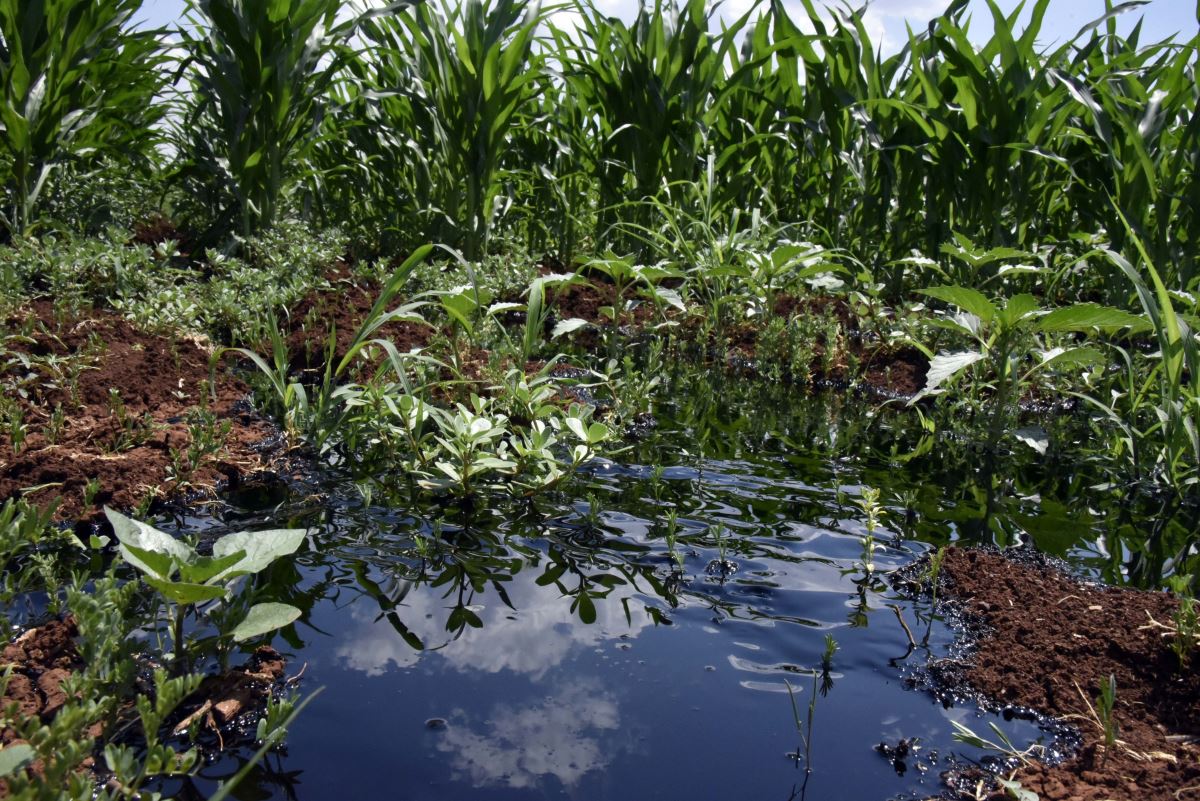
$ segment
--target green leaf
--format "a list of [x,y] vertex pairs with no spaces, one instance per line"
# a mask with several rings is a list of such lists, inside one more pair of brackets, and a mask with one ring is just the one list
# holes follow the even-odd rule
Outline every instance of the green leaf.
[[1149,322],[1142,316],[1093,303],[1082,303],[1053,310],[1039,320],[1036,327],[1043,332],[1075,332],[1096,329],[1111,331],[1127,328],[1136,332],[1148,330],[1150,326]]
[[128,546],[145,551],[162,554],[173,559],[180,564],[188,563],[195,558],[195,553],[189,546],[165,533],[113,510],[105,506],[105,514],[113,528],[119,543],[122,557],[144,573],[166,579],[169,575],[164,575],[131,552]]
[[989,322],[997,315],[997,309],[982,293],[974,289],[958,286],[938,286],[917,291],[923,294],[956,306],[978,317],[985,323]]
[[554,326],[551,336],[555,339],[561,336],[589,325],[588,321],[580,318],[570,318],[559,322]]
[[999,314],[999,318],[1004,326],[1013,327],[1023,320],[1029,315],[1040,308],[1036,298],[1029,294],[1022,293],[1011,297]]
[[288,625],[300,617],[302,611],[292,605],[269,602],[254,605],[248,612],[245,618],[232,632],[232,638],[239,642],[257,637]]
[[188,605],[225,598],[227,590],[223,587],[205,584],[165,581],[147,576],[144,579],[148,585],[159,591],[164,597],[181,605]]
[[180,578],[185,581],[200,583],[206,583],[215,576],[222,574],[225,570],[241,561],[245,557],[245,552],[240,550],[220,558],[212,557],[197,557],[192,563],[180,565]]
[[0,749],[0,777],[7,777],[29,764],[34,760],[36,753],[32,746],[22,743],[21,744],[11,745]]
[[1039,801],[1039,795],[1035,792],[1023,788],[1019,781],[1001,780],[998,781],[999,785],[1005,789],[1007,795],[1017,801]]
[[1027,445],[1040,454],[1045,455],[1047,451],[1049,442],[1047,432],[1040,427],[1033,426],[1016,429],[1012,433],[1018,440]]
[[589,444],[597,444],[607,438],[610,432],[608,427],[604,424],[600,422],[593,422],[588,426],[587,433],[587,440]]
[[1104,355],[1099,349],[1092,347],[1080,347],[1068,349],[1057,348],[1043,353],[1041,357],[1041,361],[1034,369],[1038,370],[1053,366],[1059,368],[1075,366],[1092,366],[1105,363]]
[[976,351],[953,353],[939,353],[930,360],[925,386],[907,405],[911,405],[924,396],[934,391],[945,381],[963,369],[984,358],[983,353]]
[[275,559],[295,552],[303,542],[307,533],[307,529],[277,529],[273,530],[240,532],[227,535],[216,542],[213,547],[213,557],[222,558],[239,551],[244,551],[245,555],[231,567],[209,580],[215,580],[231,576],[235,574],[256,573],[264,569]]
[[594,601],[586,592],[582,592],[578,597],[575,604],[576,609],[582,622],[586,624],[594,624],[597,618],[597,613]]
[[119,547],[124,558],[144,573],[155,578],[169,581],[177,565],[183,564],[166,554],[139,548],[135,546],[122,543]]

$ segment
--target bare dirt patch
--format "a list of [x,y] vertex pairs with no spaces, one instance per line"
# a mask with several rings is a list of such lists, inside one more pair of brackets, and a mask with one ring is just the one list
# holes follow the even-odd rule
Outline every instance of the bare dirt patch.
[[[970,685],[998,703],[1027,707],[1071,722],[1082,734],[1083,744],[1076,756],[1059,765],[1036,764],[1020,769],[1014,778],[1044,801],[1102,801],[1107,798],[1134,801],[1185,801],[1200,798],[1200,676],[1196,666],[1199,656],[1184,670],[1154,621],[1169,623],[1178,603],[1168,594],[1110,587],[1083,582],[1046,563],[1018,561],[994,553],[954,548],[947,550],[942,570],[950,594],[976,622],[977,649],[963,676]],[[1117,688],[1114,716],[1118,729],[1116,745],[1106,748],[1103,731],[1090,710],[1109,676],[1115,677]],[[999,789],[987,797],[989,801],[1011,798]]]
[[[165,498],[176,494],[211,491],[221,479],[234,480],[265,465],[259,447],[275,429],[246,404],[249,388],[239,380],[218,370],[215,388],[210,386],[209,352],[203,341],[142,333],[118,315],[99,310],[65,314],[56,311],[50,301],[38,301],[3,320],[0,374],[11,414],[20,414],[24,441],[17,443],[10,425],[0,432],[0,501],[20,495],[44,507],[59,498],[56,519],[77,520],[93,516],[106,504],[125,509],[135,508],[149,497]],[[189,456],[189,448],[203,431],[211,431],[220,444],[201,458]]]

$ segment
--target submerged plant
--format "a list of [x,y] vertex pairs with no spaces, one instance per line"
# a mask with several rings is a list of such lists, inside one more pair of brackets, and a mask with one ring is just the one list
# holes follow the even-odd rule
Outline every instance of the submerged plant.
[[989,726],[996,738],[995,742],[979,735],[959,721],[950,721],[955,730],[953,736],[954,740],[982,750],[994,752],[1006,758],[1018,760],[1022,765],[1032,765],[1032,754],[1043,749],[1039,744],[1035,744],[1024,750],[1018,749],[1007,735],[993,722],[989,721]]

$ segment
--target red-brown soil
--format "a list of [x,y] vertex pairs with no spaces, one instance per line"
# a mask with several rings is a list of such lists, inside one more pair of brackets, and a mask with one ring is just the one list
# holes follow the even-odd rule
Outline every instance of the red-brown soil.
[[[74,638],[78,632],[74,620],[68,617],[65,621],[52,620],[41,626],[27,630],[4,647],[0,659],[0,671],[10,670],[5,691],[0,701],[5,709],[14,708],[17,717],[26,720],[35,718],[48,723],[67,702],[68,697],[62,688],[63,682],[84,665],[74,643]],[[0,733],[0,748],[24,742],[12,728],[5,728]],[[0,798],[9,797],[9,787],[6,782],[0,778]],[[40,761],[36,761],[28,768],[40,777],[44,767]],[[89,736],[97,736],[102,727],[97,723],[88,730]],[[92,764],[89,757],[84,764]]]
[[197,690],[181,706],[188,713],[180,718],[171,729],[175,735],[183,734],[196,723],[217,737],[220,745],[225,746],[220,730],[248,711],[261,711],[271,696],[273,685],[284,678],[286,663],[282,655],[269,646],[260,646],[245,664],[218,675],[206,677]]
[[[19,716],[26,719],[39,716],[43,721],[49,721],[68,700],[61,687],[62,682],[83,665],[73,640],[78,631],[72,618],[63,621],[53,620],[39,627],[27,630],[14,641],[4,646],[0,661],[0,670],[11,668],[11,673],[1,702],[5,708],[15,704]],[[15,736],[13,730],[4,730],[0,735],[0,744],[10,744]]]
[[580,318],[596,325],[613,325],[612,319],[600,310],[604,307],[611,307],[621,312],[620,324],[641,326],[653,323],[659,312],[651,301],[643,299],[629,312],[623,311],[624,301],[632,297],[618,298],[615,285],[599,278],[593,278],[586,281],[553,288],[549,293],[549,300],[555,309],[559,319]]
[[[335,332],[335,360],[340,361],[347,351],[358,329],[378,298],[380,287],[374,283],[355,278],[348,269],[341,267],[325,275],[332,287],[311,291],[289,311],[286,326],[288,333],[287,341],[290,363],[294,370],[308,371],[323,370],[331,330]],[[385,324],[371,337],[391,340],[401,353],[427,346],[436,332],[432,327],[415,322],[400,321]]]
[[[43,506],[61,498],[55,517],[60,520],[78,520],[93,516],[106,504],[125,509],[135,508],[149,496],[163,497],[182,492],[211,491],[222,477],[233,480],[264,465],[255,447],[275,430],[244,403],[249,391],[244,383],[218,370],[214,401],[209,389],[209,353],[203,342],[146,334],[110,312],[90,311],[59,317],[49,301],[37,301],[4,321],[5,342],[0,377],[8,396],[21,408],[28,436],[17,454],[9,430],[0,431],[0,501],[20,495]],[[184,452],[191,441],[187,417],[206,404],[216,417],[218,426],[230,425],[222,447],[183,476],[171,479],[172,448]],[[94,478],[101,483],[90,507],[84,508],[84,488]],[[116,410],[110,390],[116,390],[124,407],[124,425]]]
[[[1044,801],[1185,801],[1200,798],[1200,670],[1200,652],[1194,652],[1190,666],[1183,670],[1156,622],[1169,625],[1178,603],[1167,594],[1109,587],[1081,582],[1048,563],[1017,561],[992,552],[948,548],[942,569],[949,594],[977,624],[978,645],[963,678],[978,691],[1000,703],[1026,707],[1069,721],[1082,733],[1083,746],[1073,758],[1056,766],[1037,764],[1020,769],[1014,778]],[[1117,687],[1114,717],[1118,725],[1117,744],[1106,749],[1103,731],[1091,710],[1107,677],[1114,675]],[[991,801],[1009,798],[999,789],[986,797]]]

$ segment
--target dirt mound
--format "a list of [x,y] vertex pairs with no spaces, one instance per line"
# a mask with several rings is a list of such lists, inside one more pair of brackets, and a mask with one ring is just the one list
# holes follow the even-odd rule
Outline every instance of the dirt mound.
[[[344,267],[325,276],[332,285],[329,289],[313,290],[290,309],[285,325],[288,332],[287,343],[290,364],[293,370],[304,371],[323,370],[331,330],[335,336],[335,361],[340,361],[347,351],[358,329],[378,298],[380,287],[374,283],[358,281]],[[391,340],[400,352],[426,347],[436,332],[430,326],[412,322],[400,321],[383,325],[372,337]]]
[[[1074,758],[1055,767],[1038,764],[1019,770],[1015,778],[1044,801],[1101,801],[1108,798],[1140,801],[1182,801],[1200,796],[1200,675],[1195,654],[1191,666],[1183,670],[1155,621],[1169,624],[1178,602],[1166,594],[1086,584],[1047,564],[1019,562],[994,553],[954,548],[947,550],[942,569],[951,594],[980,625],[977,651],[964,676],[973,687],[1000,703],[1026,707],[1070,721],[1083,735],[1083,746]],[[1110,675],[1115,677],[1117,689],[1114,716],[1118,729],[1116,745],[1106,749],[1103,730],[1091,709]],[[987,798],[992,801],[1010,798],[999,790]]]
[[[72,671],[83,666],[73,640],[78,631],[72,618],[63,621],[53,620],[41,626],[27,630],[15,640],[4,647],[0,660],[0,670],[12,668],[2,701],[5,708],[15,704],[20,716],[27,719],[37,716],[44,721],[49,721],[68,700],[60,686],[69,677]],[[10,730],[0,731],[0,744],[9,745],[16,734]]]
[[20,416],[23,435],[15,439],[11,424],[0,430],[0,501],[20,494],[41,506],[62,499],[55,516],[61,520],[81,519],[95,513],[105,504],[133,509],[149,496],[162,497],[183,492],[210,491],[221,477],[234,479],[263,465],[253,446],[269,437],[274,429],[244,402],[250,389],[240,381],[218,370],[215,389],[210,387],[209,352],[201,341],[146,334],[112,313],[99,311],[63,316],[47,301],[38,301],[5,320],[0,345],[0,382],[9,401],[6,417]]

